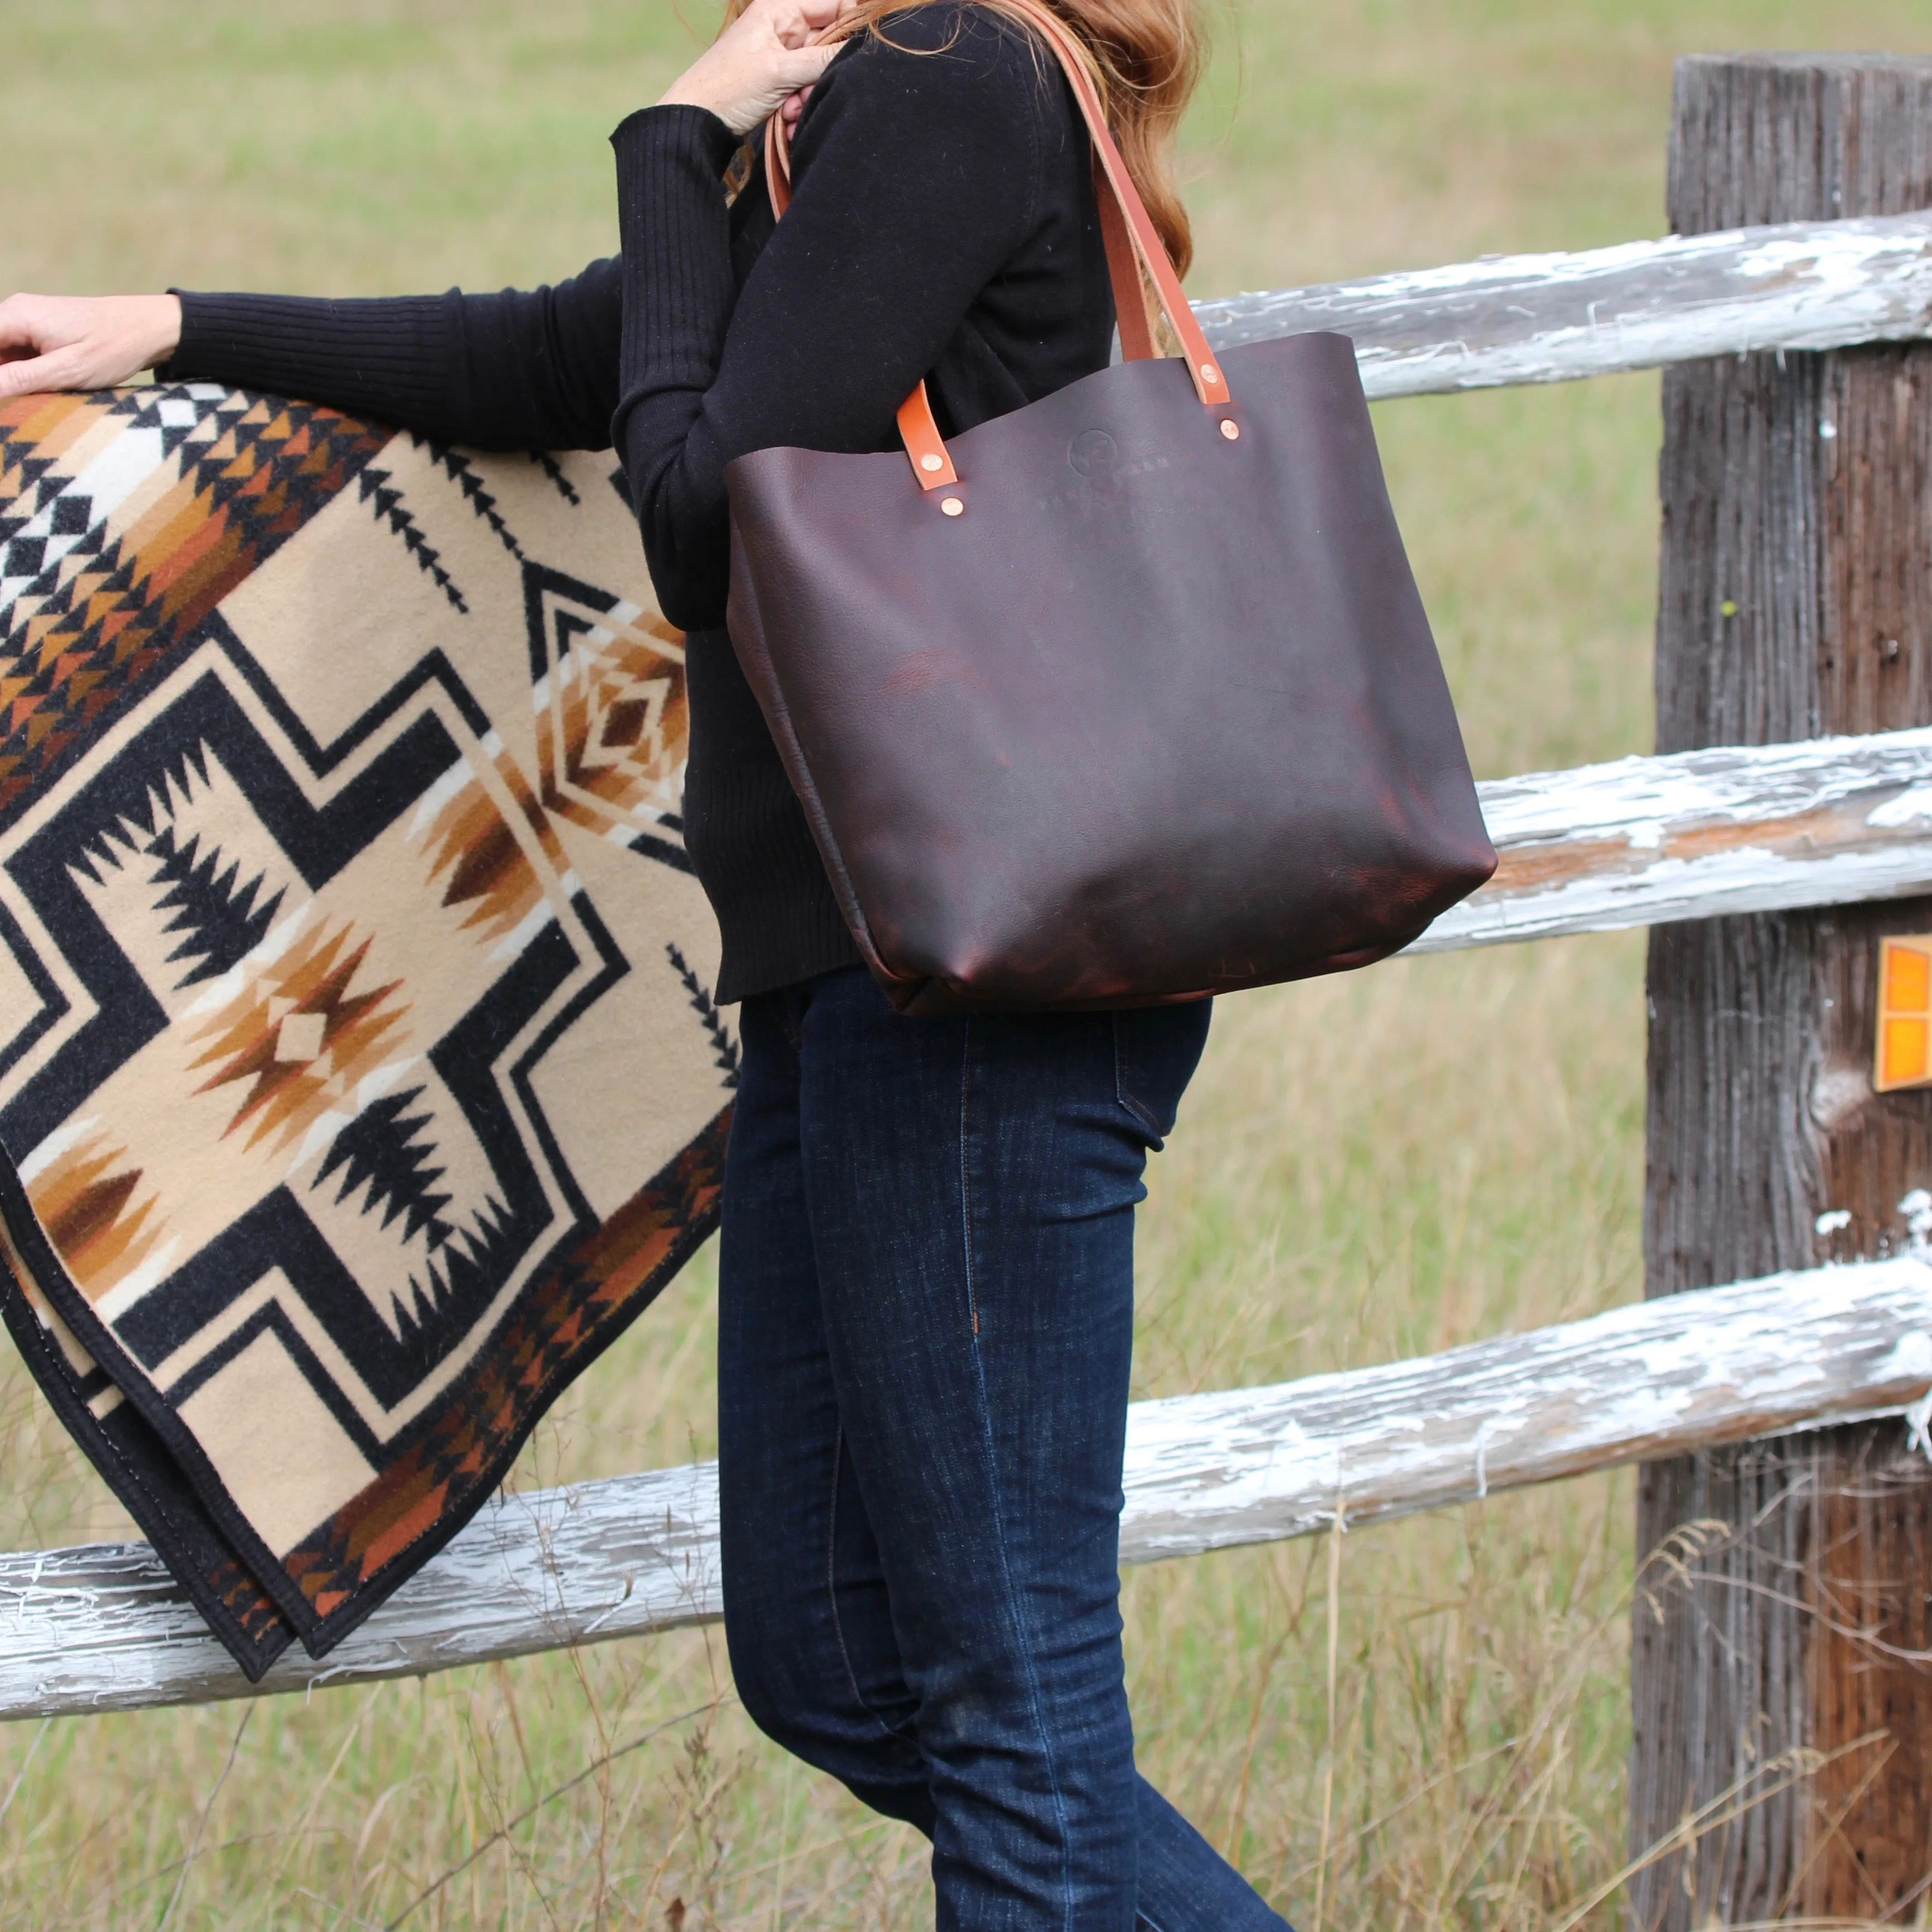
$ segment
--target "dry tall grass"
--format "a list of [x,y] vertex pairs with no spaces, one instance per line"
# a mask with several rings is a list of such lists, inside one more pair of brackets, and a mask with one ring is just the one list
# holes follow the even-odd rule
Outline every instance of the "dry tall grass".
[[[715,1632],[260,1705],[11,1726],[0,1736],[0,1921],[10,1926],[857,1928],[930,1923],[922,1847],[764,1744],[737,1711]],[[1306,1931],[1610,1927],[1622,1863],[1631,1494],[1620,1478],[1585,1481],[1322,1544],[1240,1552],[1129,1574],[1125,1594],[1134,1704],[1148,1770]],[[1642,1090],[1641,943],[1627,937],[1420,962],[1228,1001],[1143,1221],[1141,1390],[1212,1388],[1387,1358],[1586,1312],[1636,1293]],[[373,291],[554,276],[610,245],[604,131],[668,77],[688,39],[669,5],[602,0],[292,0],[268,13],[232,0],[0,0],[0,285],[99,288],[176,283]],[[1233,14],[1189,148],[1204,292],[1274,285],[1522,246],[1585,245],[1657,231],[1671,53],[1734,44],[1927,44],[1920,0],[1337,0],[1322,8],[1256,0]],[[1481,771],[1528,770],[1646,748],[1655,383],[1633,378],[1563,391],[1392,405],[1381,416],[1392,482]],[[539,1431],[518,1480],[614,1472],[706,1453],[712,1425],[710,1276],[702,1259]],[[16,1368],[0,1369],[0,1540],[15,1546],[122,1534],[125,1526]]]

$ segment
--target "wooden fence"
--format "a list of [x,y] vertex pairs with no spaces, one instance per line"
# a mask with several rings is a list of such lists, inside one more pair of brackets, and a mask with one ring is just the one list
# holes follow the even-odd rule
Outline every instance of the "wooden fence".
[[[1790,1430],[1901,1412],[1932,1384],[1932,1258],[1906,1256],[1860,1268],[1810,1270],[1618,1309],[1592,1318],[1413,1360],[1282,1384],[1139,1402],[1130,1412],[1122,1559],[1139,1563],[1317,1532],[1335,1521],[1360,1525],[1588,1471]],[[500,1498],[364,1626],[320,1663],[293,1652],[250,1688],[145,1545],[104,1546],[0,1557],[0,1718],[198,1701],[403,1675],[710,1621],[720,1615],[716,1466],[704,1464]]]
[[[1626,1462],[1644,1462],[1640,1537],[1648,1549],[1692,1517],[1732,1520],[1736,1559],[1692,1575],[1636,1642],[1633,1842],[1682,1841],[1633,1882],[1633,1922],[1652,1931],[1808,1916],[1891,1918],[1919,1909],[1932,1841],[1932,1741],[1906,1748],[1908,1722],[1932,1737],[1926,1575],[1932,1568],[1932,1484],[1910,1472],[1932,1455],[1932,1112],[1921,1094],[1875,1101],[1868,1082],[1875,933],[1886,917],[1932,926],[1932,905],[1863,914],[1834,910],[1932,894],[1932,350],[1897,346],[1932,336],[1932,62],[1790,57],[1680,62],[1672,151],[1672,218],[1680,236],[1589,253],[1521,256],[1199,305],[1210,340],[1223,346],[1321,327],[1352,334],[1370,394],[1395,397],[1667,366],[1659,734],[1670,754],[1488,783],[1481,791],[1502,863],[1492,884],[1434,927],[1418,951],[1652,926],[1648,1300],[1588,1320],[1371,1370],[1136,1405],[1130,1420],[1123,1560],[1142,1562],[1389,1516]],[[325,1663],[285,1659],[261,1692],[428,1670],[708,1620],[718,1614],[715,1474],[700,1466],[502,1498]],[[0,1556],[0,1717],[138,1708],[249,1693],[145,1546],[104,1546]],[[1790,1796],[1751,1793],[1752,1768],[1853,1732],[1877,1711],[1893,1752]],[[1725,1790],[1743,1793],[1720,1831],[1683,1829]],[[1738,1612],[1773,1596],[1803,1616]]]

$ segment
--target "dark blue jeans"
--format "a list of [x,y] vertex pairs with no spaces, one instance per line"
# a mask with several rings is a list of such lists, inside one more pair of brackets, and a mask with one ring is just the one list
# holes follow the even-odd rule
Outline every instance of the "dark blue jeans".
[[1132,1219],[1148,1150],[1160,1147],[1205,1041],[1206,1004],[1123,1013],[910,1020],[895,1016],[866,972],[853,968],[744,1003],[742,1072],[728,1160],[720,1273],[720,1466],[727,1636],[739,1694],[764,1731],[877,1809],[928,1834],[941,1932],[1286,1932],[1284,1923],[1135,1770],[1118,1606],[1118,1536],[1132,1318]]

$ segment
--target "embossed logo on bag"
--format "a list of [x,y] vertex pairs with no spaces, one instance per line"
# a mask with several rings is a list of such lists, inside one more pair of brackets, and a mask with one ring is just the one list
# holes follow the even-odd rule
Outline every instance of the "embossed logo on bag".
[[1096,479],[1110,476],[1118,459],[1118,447],[1114,438],[1105,430],[1094,429],[1084,431],[1075,438],[1069,446],[1068,459],[1070,466],[1081,476]]
[[1120,448],[1112,434],[1098,428],[1081,432],[1068,446],[1067,458],[1070,466],[1084,483],[1036,499],[1036,508],[1044,512],[1067,506],[1118,507],[1123,500],[1123,485],[1126,480],[1170,467],[1169,458],[1160,454],[1133,462],[1122,462]]

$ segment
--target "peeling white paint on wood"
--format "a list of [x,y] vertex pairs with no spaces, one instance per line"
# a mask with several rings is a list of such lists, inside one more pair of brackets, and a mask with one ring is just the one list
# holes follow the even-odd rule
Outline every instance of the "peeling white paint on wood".
[[[319,1663],[298,1650],[281,1659],[258,1690],[262,1693],[425,1672],[716,1618],[720,1612],[716,1468],[708,1462],[599,1482],[498,1497],[390,1601]],[[26,1714],[133,1708],[254,1694],[147,1544],[136,1543],[0,1556],[0,1720]]]
[[1597,250],[1524,255],[1195,304],[1210,341],[1221,350],[1311,330],[1333,329],[1354,338],[1365,388],[1371,398],[1565,380],[1753,350],[1815,350],[1880,340],[1916,339],[1932,332],[1932,214],[1917,213],[1892,218],[1780,225],[1633,243]]
[[1902,897],[1932,890],[1932,729],[1915,730],[1758,747],[1712,749],[1487,782],[1478,787],[1486,821],[1501,860],[1489,885],[1440,919],[1410,950],[1418,952],[1735,914]]
[[[1338,1505],[1356,1525],[1696,1447],[1904,1409],[1932,1388],[1932,1265],[1910,1256],[1667,1297],[1570,1324],[1405,1362],[1279,1385],[1139,1402],[1130,1414],[1122,1560],[1139,1563],[1326,1528]],[[701,1465],[502,1498],[324,1661],[285,1658],[260,1692],[406,1675],[710,1620],[719,1615],[716,1466]],[[0,1718],[146,1707],[250,1694],[146,1545],[0,1556]]]
[[1900,1412],[1932,1383],[1932,1265],[1906,1256],[1882,1262],[1795,1273],[1639,1304],[1577,1322],[1480,1343],[1430,1358],[1276,1386],[1138,1404],[1130,1420],[1125,1561],[1144,1561],[1314,1532],[1331,1523],[1339,1502],[1346,1523],[1361,1524],[1625,1462],[1876,1414]]

